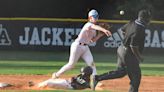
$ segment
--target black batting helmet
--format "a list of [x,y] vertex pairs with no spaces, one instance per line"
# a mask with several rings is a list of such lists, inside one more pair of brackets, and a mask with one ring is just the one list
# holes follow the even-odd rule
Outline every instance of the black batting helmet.
[[150,11],[148,10],[142,9],[144,10],[140,10],[138,14],[138,18],[139,18],[146,23],[148,23],[150,20],[152,16]]
[[87,67],[82,67],[81,69],[81,73],[85,74],[86,75],[91,75],[93,71],[93,69],[89,66],[85,66]]

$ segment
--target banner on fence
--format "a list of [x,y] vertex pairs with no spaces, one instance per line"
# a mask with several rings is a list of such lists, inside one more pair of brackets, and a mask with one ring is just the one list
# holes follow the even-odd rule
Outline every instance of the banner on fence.
[[[54,51],[63,51],[68,50],[71,44],[77,36],[81,30],[81,29],[85,22],[81,22],[56,21],[41,21],[33,20],[35,21],[21,20],[22,21],[14,20],[1,20],[0,23],[0,49],[3,50],[35,50]],[[164,28],[163,24],[158,24],[154,23],[149,26],[149,28],[145,30],[146,35],[145,42],[145,47],[149,49],[155,50],[164,48]],[[121,43],[122,39],[123,39],[119,29],[125,23],[111,23],[113,26],[112,31],[113,35],[110,37],[105,37],[101,39],[96,43],[91,45],[91,49],[92,48],[97,51],[101,48],[101,51],[109,51],[117,48]]]

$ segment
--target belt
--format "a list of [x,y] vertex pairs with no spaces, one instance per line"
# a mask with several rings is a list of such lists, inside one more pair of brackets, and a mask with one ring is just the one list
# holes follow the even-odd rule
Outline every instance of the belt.
[[127,50],[131,47],[127,46],[124,46],[123,44],[123,48],[126,50]]
[[79,45],[86,46],[88,45],[84,43],[79,43]]
[[127,49],[127,47],[123,45],[123,47],[126,51]]

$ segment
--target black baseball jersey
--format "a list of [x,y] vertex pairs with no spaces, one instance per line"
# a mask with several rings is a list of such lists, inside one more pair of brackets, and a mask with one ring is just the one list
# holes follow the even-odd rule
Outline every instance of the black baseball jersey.
[[[140,61],[138,58],[139,57],[135,54],[139,54],[138,55],[143,51],[145,39],[145,27],[149,21],[147,16],[147,12],[146,12],[142,10],[142,12],[140,12],[138,19],[134,20],[136,21],[131,21],[123,26],[121,29],[123,32],[124,37],[123,38],[123,44],[120,45],[117,50],[117,57],[118,55],[117,62],[117,69],[113,71],[110,71],[100,75],[98,75],[95,77],[96,81],[100,81],[104,80],[120,78],[126,76],[124,75],[128,75],[128,76],[130,80],[130,87],[128,92],[140,92],[138,91],[140,84],[141,80],[141,76]],[[136,48],[132,48],[135,49],[134,54],[131,48],[132,47],[136,47],[138,48],[140,53],[138,53]],[[145,18],[147,19],[145,22]]]
[[121,28],[124,33],[125,31],[125,37],[123,41],[123,45],[128,47],[133,46],[138,46],[139,48],[140,53],[142,53],[144,47],[145,35],[145,25],[136,20],[137,21],[132,21],[127,24]]
[[73,77],[72,76],[71,82],[71,86],[75,89],[81,89],[90,88],[90,76],[86,76],[82,74],[77,75],[79,76]]

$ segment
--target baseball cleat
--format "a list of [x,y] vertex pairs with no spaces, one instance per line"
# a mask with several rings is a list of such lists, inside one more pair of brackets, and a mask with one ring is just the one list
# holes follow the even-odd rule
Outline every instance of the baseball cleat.
[[29,87],[31,87],[35,85],[33,81],[29,81],[28,84]]
[[10,87],[14,85],[12,85],[7,83],[0,83],[0,88]]
[[56,73],[53,73],[52,75],[52,79],[57,79],[58,77],[57,78]]
[[38,84],[37,87],[39,88],[43,88],[47,86],[48,85],[44,82],[42,82]]

